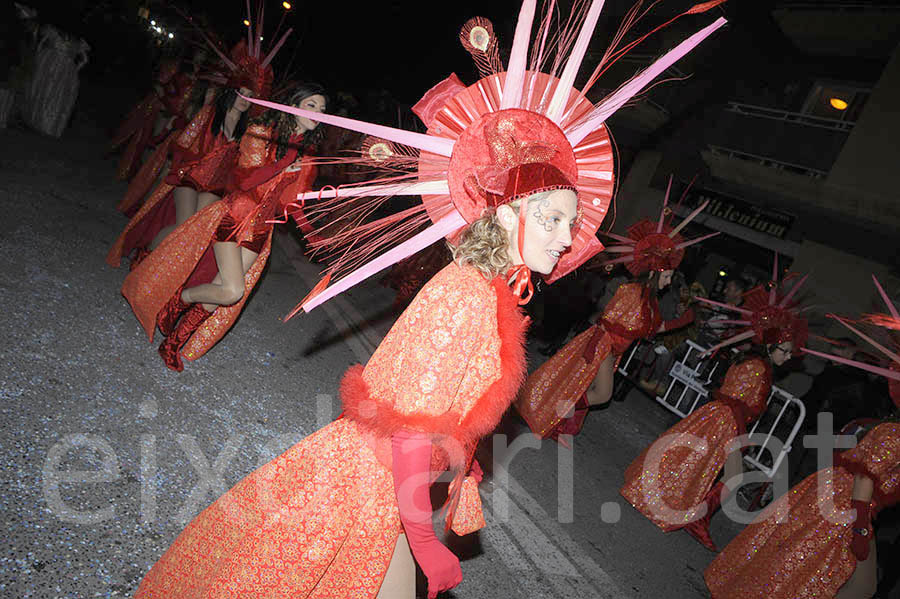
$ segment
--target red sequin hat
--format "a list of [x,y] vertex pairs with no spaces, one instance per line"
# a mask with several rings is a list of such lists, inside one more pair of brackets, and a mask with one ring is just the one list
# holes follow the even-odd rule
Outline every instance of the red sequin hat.
[[[312,247],[330,264],[323,279],[290,315],[302,308],[307,311],[361,281],[441,239],[452,239],[488,209],[539,190],[574,189],[578,197],[579,222],[570,245],[548,277],[549,283],[573,270],[604,249],[596,235],[614,194],[615,183],[613,150],[605,120],[726,22],[722,17],[678,45],[595,104],[587,99],[588,91],[608,66],[662,26],[630,43],[622,44],[627,31],[647,13],[638,3],[627,16],[614,42],[580,91],[573,86],[602,10],[603,0],[576,3],[571,17],[557,17],[553,2],[546,7],[529,57],[529,45],[536,13],[536,0],[523,0],[507,67],[502,64],[493,28],[487,19],[475,18],[466,23],[459,35],[464,47],[472,54],[482,79],[467,88],[454,74],[436,85],[413,107],[428,129],[423,134],[252,99],[255,103],[372,136],[356,162],[382,168],[387,175],[364,183],[300,194],[297,204],[316,200],[317,227],[331,226],[340,215],[350,224]],[[388,198],[399,195],[420,196],[423,204],[370,222],[364,218],[382,209]],[[704,13],[725,0],[700,3],[676,17]],[[550,64],[549,74],[540,70]]]
[[744,327],[740,332],[709,349],[708,353],[714,352],[726,346],[748,340],[761,344],[776,344],[791,341],[796,351],[805,346],[809,337],[807,320],[801,315],[804,310],[794,298],[809,276],[805,275],[786,292],[783,289],[785,283],[793,277],[788,277],[779,282],[778,273],[778,257],[776,253],[774,262],[772,279],[767,284],[755,287],[744,294],[744,303],[740,307],[722,303],[700,297],[696,300],[724,309],[739,313],[744,318],[737,320],[721,320],[716,322],[723,324],[729,324]]
[[[708,200],[689,214],[678,226],[673,228],[667,221],[669,211],[668,204],[673,178],[670,177],[659,221],[641,220],[628,228],[628,236],[621,236],[606,232],[602,233],[624,244],[606,247],[605,252],[626,254],[620,257],[601,262],[599,266],[623,263],[632,275],[636,276],[651,271],[676,270],[684,257],[684,249],[719,234],[718,232],[691,240],[686,240],[678,233],[706,207]],[[683,193],[683,199],[690,187]]]
[[[199,33],[221,61],[225,71],[205,73],[202,77],[236,90],[242,87],[252,90],[255,98],[268,99],[271,93],[274,77],[271,62],[292,31],[291,27],[278,39],[278,30],[273,37],[279,40],[266,51],[262,48],[264,25],[264,1],[257,0],[255,19],[248,0],[245,23],[247,27],[247,38],[238,42],[232,49],[229,56],[225,55],[215,37],[195,24],[189,16],[182,13],[184,17],[196,27]],[[251,115],[257,116],[265,110],[255,105],[251,110]]]
[[[900,410],[900,356],[897,352],[897,347],[892,351],[852,325],[848,319],[835,315],[829,315],[880,352],[886,360],[884,366],[878,366],[830,354],[807,349],[803,349],[806,353],[865,370],[888,378],[890,396],[896,407]],[[895,305],[889,298],[877,278],[873,275],[873,281],[890,314],[868,314],[863,317],[862,321],[893,331],[900,331],[900,313]]]

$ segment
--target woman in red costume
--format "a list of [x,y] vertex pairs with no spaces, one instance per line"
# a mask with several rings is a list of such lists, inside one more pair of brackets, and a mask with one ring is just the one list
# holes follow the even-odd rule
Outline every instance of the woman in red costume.
[[[819,598],[866,599],[875,595],[877,583],[875,537],[871,522],[879,512],[900,502],[900,422],[895,418],[879,423],[865,435],[856,447],[837,455],[834,466],[812,474],[770,505],[720,553],[703,574],[714,599],[806,599]],[[891,398],[900,411],[900,358],[851,326],[843,319],[838,319],[885,354],[890,363],[888,369],[810,350],[806,352],[888,377]],[[874,315],[871,322],[900,330],[900,315],[884,294],[891,315]]]
[[[675,330],[693,322],[693,312],[689,310],[679,319],[662,322],[656,295],[671,283],[673,274],[683,258],[685,247],[700,240],[684,241],[678,233],[705,205],[688,217],[676,230],[665,223],[665,209],[658,223],[642,220],[628,229],[629,237],[616,237],[625,244],[607,249],[628,254],[605,264],[624,262],[633,276],[646,278],[622,284],[608,303],[595,324],[577,336],[527,378],[515,406],[534,434],[559,441],[561,435],[579,434],[590,406],[607,403],[612,395],[614,371],[619,358],[635,339],[649,338],[660,332]],[[668,203],[668,191],[664,205]]]
[[154,78],[152,89],[126,116],[113,134],[110,149],[113,151],[124,146],[124,150],[117,167],[117,178],[126,180],[131,177],[153,135],[153,131],[159,117],[164,108],[163,98],[166,94],[165,89],[173,80],[178,72],[178,59],[167,59],[162,62]]
[[[713,399],[666,431],[627,467],[621,494],[639,511],[666,533],[683,528],[706,547],[716,550],[709,534],[709,520],[729,491],[738,486],[742,472],[742,456],[739,450],[729,451],[729,442],[746,432],[746,426],[756,420],[765,411],[772,386],[772,367],[784,364],[805,343],[807,335],[806,321],[798,316],[791,298],[801,286],[802,280],[783,298],[776,293],[777,283],[773,282],[769,290],[760,286],[747,293],[743,309],[749,320],[739,322],[749,329],[709,351],[714,351],[731,343],[753,338],[759,344],[755,351],[737,359],[727,371],[722,386],[712,394]],[[724,465],[723,481],[713,484]],[[697,442],[705,444],[703,448],[696,447]]]
[[186,111],[199,72],[208,57],[205,49],[199,48],[194,54],[190,63],[191,73],[179,70],[179,60],[169,60],[164,62],[160,68],[151,91],[129,114],[114,134],[112,149],[126,145],[117,167],[117,178],[124,180],[130,180],[138,170],[143,160],[145,151],[167,135],[169,130],[183,128],[189,120]]
[[204,106],[213,104],[219,89],[206,80],[197,80],[190,86],[190,93],[183,111],[184,119],[173,117],[160,135],[152,140],[156,147],[131,180],[124,196],[116,208],[130,218],[135,214],[156,184],[163,184],[170,167],[169,161],[172,156],[175,145],[185,127]]
[[[414,109],[428,127],[428,134],[419,134],[267,102],[254,103],[369,134],[422,151],[405,154],[391,177],[363,185],[299,195],[340,201],[355,196],[424,195],[418,221],[393,215],[346,230],[348,238],[370,233],[366,254],[329,268],[324,279],[298,307],[307,311],[352,285],[447,236],[453,240],[455,260],[425,285],[364,366],[350,368],[341,385],[343,415],[242,480],[190,524],[139,585],[137,599],[239,597],[334,597],[411,599],[415,592],[415,562],[425,571],[430,599],[462,581],[459,560],[436,538],[428,492],[434,475],[448,468],[454,473],[445,521],[460,535],[483,527],[473,455],[476,442],[495,427],[523,379],[525,319],[518,306],[529,298],[531,270],[554,277],[568,273],[602,249],[594,236],[607,208],[613,182],[609,137],[601,122],[589,117],[612,112],[657,75],[637,76],[627,94],[619,94],[599,112],[570,81],[524,69],[535,3],[525,0],[507,70],[500,65],[490,22],[471,20],[463,34],[471,33],[492,73],[468,89],[453,76],[434,87]],[[597,0],[582,27],[584,40],[566,72],[574,77],[602,4]],[[526,90],[557,90],[557,101],[530,100]],[[561,107],[573,111],[563,118]]]
[[245,132],[250,114],[250,104],[241,94],[266,98],[271,90],[273,75],[271,67],[262,64],[261,60],[248,52],[246,41],[240,41],[231,52],[232,75],[225,87],[221,88],[213,104],[204,106],[176,138],[172,146],[172,164],[166,177],[132,218],[107,255],[107,264],[118,266],[122,258],[137,250],[134,267],[161,243],[165,237],[194,214],[222,197],[235,166],[241,137]]
[[[207,352],[231,327],[260,276],[269,255],[274,219],[284,213],[286,205],[294,200],[299,192],[309,190],[315,178],[315,167],[305,153],[316,144],[316,122],[291,115],[272,112],[250,126],[241,141],[239,156],[228,194],[175,230],[170,237],[126,278],[122,290],[151,339],[157,326],[166,338],[158,349],[168,367],[182,371],[182,355],[193,361]],[[324,112],[327,100],[320,85],[299,85],[287,103],[315,112]]]

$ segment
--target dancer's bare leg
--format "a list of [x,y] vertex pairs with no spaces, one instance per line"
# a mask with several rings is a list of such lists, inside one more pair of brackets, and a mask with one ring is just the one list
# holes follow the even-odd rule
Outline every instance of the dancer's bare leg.
[[176,187],[173,193],[173,200],[175,205],[176,219],[175,224],[163,228],[152,241],[149,247],[153,251],[175,228],[187,220],[197,211],[198,201],[198,195],[197,191],[189,187]]
[[213,203],[221,199],[219,196],[208,192],[200,192],[197,196],[197,201],[195,213],[202,210]]
[[213,247],[219,273],[212,283],[200,285],[186,289],[182,293],[183,302],[190,303],[200,302],[204,304],[204,308],[212,312],[216,307],[231,305],[239,301],[244,295],[245,274],[256,260],[258,253],[239,246],[236,242],[216,242]]
[[586,393],[589,405],[601,405],[607,403],[610,399],[612,395],[614,383],[614,375],[615,357],[611,352],[601,363],[597,374],[588,389]]
[[868,599],[874,596],[877,590],[877,560],[875,539],[870,540],[869,551],[869,556],[865,561],[857,562],[856,568],[851,576],[841,588],[834,599]]
[[415,599],[415,564],[408,543],[404,534],[399,534],[384,580],[375,599]]
[[722,480],[732,489],[737,489],[741,483],[743,475],[742,453],[739,449],[728,453],[726,458]]

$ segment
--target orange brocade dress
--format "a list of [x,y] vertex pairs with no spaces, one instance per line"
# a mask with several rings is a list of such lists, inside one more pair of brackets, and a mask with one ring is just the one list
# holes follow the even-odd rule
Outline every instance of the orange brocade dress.
[[731,440],[744,433],[746,425],[758,418],[765,409],[772,384],[771,366],[761,357],[752,357],[730,366],[720,389],[713,394],[714,400],[700,408],[670,428],[629,465],[625,473],[625,483],[620,492],[635,508],[665,532],[679,529],[696,519],[696,511],[713,485],[726,460],[726,447]]
[[[630,282],[621,285],[606,306],[600,321],[577,336],[528,377],[520,392],[515,405],[520,414],[533,432],[543,438],[551,437],[562,421],[568,417],[597,375],[601,364],[610,354],[621,355],[635,339],[651,336],[660,326],[660,312],[656,299],[642,283]],[[580,421],[575,427],[580,428]]]
[[[237,189],[195,214],[165,238],[162,243],[127,276],[122,287],[122,294],[128,301],[152,343],[155,332],[157,316],[172,296],[182,288],[210,282],[218,271],[213,253],[213,247],[226,222],[236,225],[228,240],[251,246],[258,256],[245,274],[244,294],[236,304],[218,307],[187,341],[181,351],[182,357],[191,361],[200,358],[216,344],[233,326],[262,274],[270,254],[273,226],[270,221],[281,214],[283,206],[296,200],[298,192],[310,189],[315,178],[316,168],[309,158],[304,157],[304,163],[298,171],[283,170],[249,190]],[[242,137],[234,175],[239,179],[276,161],[274,144],[269,143],[272,133],[268,127],[253,124]]]
[[[900,422],[878,424],[856,447],[839,455],[835,467],[812,474],[770,505],[721,552],[705,571],[704,577],[713,599],[814,599],[834,597],[854,572],[858,562],[850,549],[854,512],[850,510],[855,473],[866,476],[874,482],[873,502],[877,511],[900,502]],[[822,497],[817,491],[820,475],[824,483]]]
[[[194,519],[142,580],[135,599],[213,599],[263,597],[268,599],[373,598],[378,593],[401,529],[391,470],[390,435],[400,429],[420,431],[433,436],[433,471],[446,468],[463,473],[477,440],[492,430],[508,407],[524,375],[524,335],[527,322],[502,276],[489,282],[473,268],[452,263],[428,282],[400,317],[366,365],[349,368],[340,387],[344,416],[304,439],[277,458],[246,477]],[[454,529],[481,520],[480,503],[463,497],[453,519]]]

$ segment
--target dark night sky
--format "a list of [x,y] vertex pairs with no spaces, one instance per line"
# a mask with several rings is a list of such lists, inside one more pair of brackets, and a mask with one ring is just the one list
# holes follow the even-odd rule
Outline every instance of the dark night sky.
[[[504,52],[509,50],[520,0],[455,0],[451,2],[424,2],[420,0],[385,0],[378,2],[327,0],[314,2],[296,1],[286,20],[295,30],[275,65],[283,67],[296,48],[297,57],[291,72],[296,78],[318,80],[333,89],[355,91],[377,88],[389,89],[401,103],[411,104],[434,83],[455,71],[464,81],[473,82],[477,75],[471,60],[457,40],[458,29],[468,18],[478,15],[492,19]],[[684,35],[712,21],[718,14],[725,14],[733,24],[719,34],[715,50],[701,47],[699,55],[712,73],[745,70],[748,77],[777,77],[776,69],[792,59],[793,50],[770,17],[772,0],[731,0],[708,14],[683,18]],[[98,50],[112,46],[116,35],[126,35],[134,53],[146,45],[135,25],[122,27],[122,14],[133,23],[139,0],[73,1],[68,5],[49,0],[32,0],[43,15],[87,37]],[[245,31],[241,22],[246,12],[242,0],[171,0],[168,4],[156,1],[150,3],[151,14],[171,26],[189,29],[167,6],[178,5],[194,16],[204,15],[227,42],[232,43]],[[633,0],[607,0],[594,40],[602,48],[608,43],[609,35]],[[663,0],[645,22],[649,25],[658,24],[695,3],[690,0]],[[266,29],[271,35],[283,12],[280,0],[266,0]],[[95,54],[94,64],[102,63],[105,57]],[[568,6],[571,0],[560,0],[559,5]],[[756,73],[758,65],[772,65]],[[645,50],[656,51],[651,42]]]

